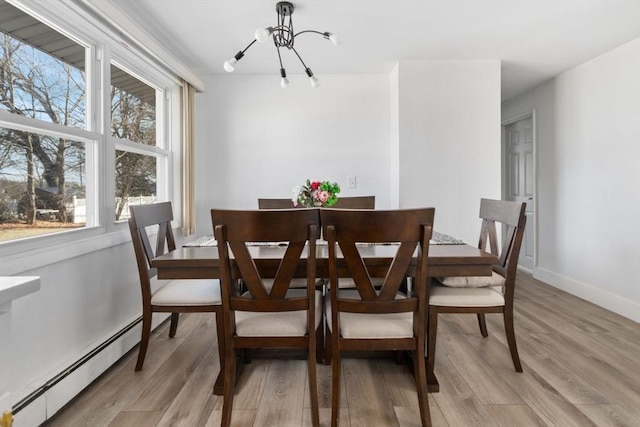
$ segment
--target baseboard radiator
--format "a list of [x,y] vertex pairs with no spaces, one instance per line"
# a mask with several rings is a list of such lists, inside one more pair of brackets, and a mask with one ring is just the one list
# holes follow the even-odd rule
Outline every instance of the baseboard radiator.
[[70,375],[75,371],[84,365],[112,344],[121,338],[138,324],[142,322],[142,316],[140,316],[93,349],[78,360],[66,368],[49,380],[43,385],[12,406],[12,411],[14,416],[24,409],[33,402]]

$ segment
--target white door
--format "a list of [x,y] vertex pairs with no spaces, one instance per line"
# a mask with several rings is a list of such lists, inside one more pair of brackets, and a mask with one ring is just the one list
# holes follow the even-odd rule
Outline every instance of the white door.
[[526,212],[527,220],[518,264],[532,271],[534,264],[534,214],[534,148],[533,115],[529,115],[518,120],[505,125],[505,163],[506,169],[505,178],[506,200],[527,202]]

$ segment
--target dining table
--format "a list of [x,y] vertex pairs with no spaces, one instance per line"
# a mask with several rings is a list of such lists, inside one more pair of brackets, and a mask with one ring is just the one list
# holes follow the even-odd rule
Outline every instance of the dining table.
[[[445,237],[431,242],[429,249],[428,264],[428,273],[430,277],[475,276],[491,276],[492,268],[498,261],[497,257],[461,241],[449,238],[445,235],[439,235]],[[188,244],[153,259],[150,265],[156,269],[158,279],[220,279],[220,264],[215,240],[205,238],[198,240],[204,243]],[[286,250],[286,244],[282,242],[257,243],[253,245],[248,245],[248,249],[263,277],[274,277],[278,266]],[[356,245],[371,275],[375,275],[377,270],[386,271],[386,267],[392,262],[397,250],[397,245],[392,243]],[[316,262],[317,278],[329,277],[328,248],[326,242],[320,240],[316,246]],[[429,392],[439,392],[439,383],[427,360],[427,377]],[[214,394],[222,396],[223,384],[224,360],[220,360],[220,372],[214,386]],[[306,271],[306,249],[304,249],[295,277],[305,277]],[[349,272],[345,265],[338,264],[338,276],[349,277]],[[415,264],[411,263],[407,275],[410,280],[415,273]],[[218,336],[219,345],[223,345],[222,337]],[[240,279],[237,271],[233,271],[235,278]]]

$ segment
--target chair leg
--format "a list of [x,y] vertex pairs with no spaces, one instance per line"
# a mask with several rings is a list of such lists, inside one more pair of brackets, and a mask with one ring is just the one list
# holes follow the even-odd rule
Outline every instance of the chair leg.
[[325,351],[324,334],[322,321],[316,331],[316,358],[317,362],[323,362]]
[[483,313],[477,313],[478,322],[481,333],[484,338],[488,337],[488,333],[486,323],[485,314]]
[[321,324],[317,329],[315,334],[309,334],[308,363],[310,401],[312,416],[312,426],[317,427],[320,425],[319,420],[318,397],[317,382],[317,358],[316,360],[318,342],[316,339],[319,331],[323,330]]
[[225,364],[224,364],[226,352],[224,335],[223,314],[221,306],[215,313],[216,317],[216,326],[218,346],[219,359],[221,372],[224,373],[225,371]]
[[224,377],[223,408],[222,414],[221,427],[229,427],[231,422],[233,401],[235,389],[236,371],[236,356],[235,352],[231,347],[230,349],[231,343],[225,343],[226,348],[227,346]]
[[332,352],[333,360],[331,361],[332,365],[332,398],[331,421],[331,427],[337,427],[338,423],[340,404],[340,384],[341,362],[341,357],[338,345],[339,336],[332,340]]
[[143,313],[142,329],[141,338],[136,366],[134,371],[140,371],[143,366],[147,350],[150,336],[151,326],[151,321],[152,319],[151,312],[147,313]]
[[177,312],[173,312],[172,314],[171,312],[171,317],[170,326],[169,337],[172,338],[175,336],[177,330],[179,318],[179,313]]
[[506,336],[514,367],[517,372],[523,372],[518,353],[515,334],[513,319],[513,310],[505,310],[504,315],[504,324]]
[[431,425],[430,410],[428,400],[428,390],[426,374],[426,364],[424,350],[424,342],[421,342],[418,346],[417,351],[413,352],[414,371],[416,384],[421,421],[423,427],[430,427]]
[[324,364],[329,366],[332,362],[332,334],[327,324],[325,331],[325,335],[324,356]]
[[405,361],[404,357],[405,353],[405,351],[403,350],[395,350],[394,353],[394,357],[396,365],[404,365]]
[[431,370],[434,370],[435,360],[436,346],[437,330],[438,312],[437,308],[433,306],[429,306],[428,315],[428,335],[427,339],[428,345],[426,358],[427,356]]

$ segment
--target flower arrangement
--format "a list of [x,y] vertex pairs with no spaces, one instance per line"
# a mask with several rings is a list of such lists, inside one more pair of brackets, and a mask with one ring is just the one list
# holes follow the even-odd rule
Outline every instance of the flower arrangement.
[[305,207],[328,207],[334,205],[338,199],[337,195],[340,191],[340,187],[336,182],[332,183],[328,181],[313,181],[307,180],[306,185],[300,186],[296,186],[293,191],[293,195],[292,199],[294,206],[298,206],[299,204]]

